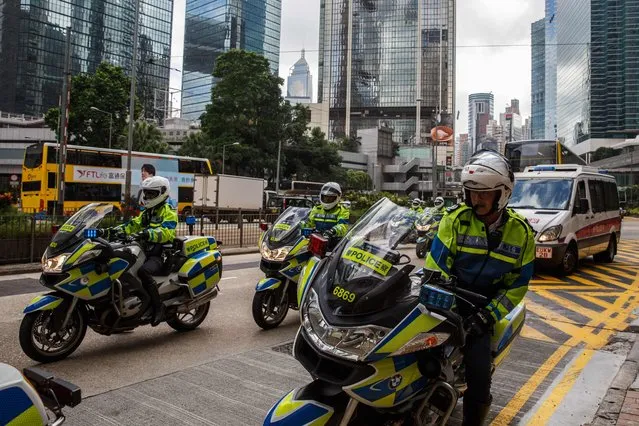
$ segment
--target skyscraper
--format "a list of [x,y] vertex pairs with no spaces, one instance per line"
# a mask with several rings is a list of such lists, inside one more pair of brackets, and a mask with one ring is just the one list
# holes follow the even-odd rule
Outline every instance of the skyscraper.
[[[545,134],[544,138],[552,140],[557,138],[557,49],[557,24],[558,20],[557,11],[557,4],[558,0],[546,0],[545,7],[545,50],[544,54],[545,68],[545,103],[544,107],[545,111]],[[574,3],[574,0],[567,1]],[[584,5],[580,1],[579,5]]]
[[610,146],[620,139],[633,138],[639,133],[639,33],[635,32],[639,14],[639,0],[629,0],[614,2],[591,0],[584,2],[558,2],[557,38],[558,42],[557,85],[562,90],[558,91],[557,108],[558,136],[569,145],[591,142],[588,147],[573,148],[578,153],[593,151],[599,146]]
[[545,53],[546,49],[545,42],[545,18],[535,22],[531,26],[531,38],[532,42],[531,51],[531,109],[532,113],[531,120],[531,135],[532,139],[544,139],[545,135],[545,88],[546,90],[545,77],[546,70],[545,63]]
[[469,95],[468,114],[468,122],[469,142],[471,154],[476,151],[479,146],[482,136],[487,136],[487,126],[489,121],[493,119],[494,109],[494,95],[491,93],[477,93]]
[[354,136],[358,129],[385,126],[393,129],[393,142],[408,144],[416,140],[417,107],[419,103],[421,133],[416,143],[425,142],[441,108],[443,123],[453,127],[455,62],[455,0],[397,0],[392,2],[339,0],[320,0],[319,68],[318,101],[329,104],[329,137]]
[[281,12],[281,0],[186,0],[186,11],[182,95],[182,118],[198,119],[205,110],[205,106],[211,102],[211,90],[215,83],[215,79],[212,74],[218,56],[231,49],[242,49],[260,54],[269,60],[271,71],[278,75],[279,61]]
[[287,79],[287,93],[286,100],[290,101],[292,104],[299,103],[312,103],[312,91],[313,87],[312,82],[312,77],[309,65],[305,58],[305,50],[303,49],[301,53],[301,57],[293,66]]
[[[133,0],[123,0],[119,2],[97,1],[71,2],[61,0],[35,1],[5,0],[0,2],[0,110],[23,114],[40,115],[59,104],[63,79],[66,33],[66,27],[71,27],[71,69],[73,74],[94,72],[100,63],[104,61],[123,67],[128,74],[131,68],[135,9]],[[165,97],[168,92],[173,0],[162,0],[150,3],[141,2],[140,15],[137,76],[138,80],[138,94],[146,117],[163,116],[165,112],[158,112],[154,106],[156,96]]]

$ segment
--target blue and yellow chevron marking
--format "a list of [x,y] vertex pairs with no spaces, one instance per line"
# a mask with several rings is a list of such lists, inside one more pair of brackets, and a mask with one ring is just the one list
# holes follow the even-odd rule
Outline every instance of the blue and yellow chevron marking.
[[84,300],[89,300],[98,298],[105,295],[110,289],[112,282],[120,277],[125,271],[128,268],[129,264],[125,259],[115,258],[109,261],[108,265],[108,269],[105,273],[98,274],[95,269],[96,263],[88,263],[68,271],[69,276],[63,281],[56,285],[55,287],[65,292]]
[[495,365],[499,365],[510,352],[511,347],[508,344],[512,335],[518,333],[523,326],[525,320],[526,312],[525,303],[522,301],[510,312],[501,320],[495,324],[494,334],[491,338],[491,349],[493,353]]
[[259,292],[269,290],[274,290],[278,288],[279,288],[282,283],[282,281],[278,279],[274,278],[265,278],[261,280],[260,280],[256,286],[256,292]]
[[[290,251],[288,256],[293,256],[295,255],[302,254],[302,252],[306,251],[308,246],[309,241],[306,237],[301,237],[296,243]],[[310,253],[309,256],[310,258]]]
[[23,313],[26,314],[36,311],[41,310],[52,310],[58,307],[62,303],[63,299],[52,295],[42,295],[36,297],[30,301],[29,305],[24,309]]
[[279,272],[281,273],[293,281],[297,282],[305,264],[309,260],[312,255],[306,251],[302,253],[289,260],[284,268]]
[[200,251],[190,257],[181,268],[179,272],[179,277],[186,278],[192,292],[192,295],[195,296],[215,286],[220,281],[221,275],[221,271],[218,262],[221,262],[222,255],[217,250],[211,251]]
[[400,404],[423,389],[427,381],[421,374],[418,367],[418,358],[413,354],[383,359],[372,364],[376,371],[374,375],[356,384],[344,388],[345,392],[354,398],[368,405],[383,408],[391,407]]
[[190,280],[189,279],[189,284],[193,291],[194,297],[201,293],[213,287],[219,280],[219,268],[217,264],[213,264],[212,266],[205,269],[202,273]]
[[39,425],[43,424],[43,420],[37,408],[24,390],[18,387],[11,387],[6,389],[0,390],[0,404],[2,407],[0,410],[0,425],[15,426],[24,426]]
[[299,426],[303,425],[312,426],[325,426],[335,412],[333,408],[312,400],[295,400],[294,395],[298,390],[293,390],[270,409],[263,424],[265,426]]
[[318,264],[320,263],[320,259],[316,257],[311,257],[308,262],[304,267],[301,273],[298,284],[297,291],[297,299],[298,305],[300,307],[307,288],[311,280],[317,269]]
[[90,250],[95,249],[96,244],[89,241],[85,241],[84,243],[77,248],[65,262],[65,266],[71,266],[79,259],[81,255]]
[[371,354],[367,357],[366,361],[375,361],[389,356],[398,350],[420,333],[430,331],[445,320],[445,318],[434,313],[429,312],[424,306],[420,304],[411,311],[371,352]]

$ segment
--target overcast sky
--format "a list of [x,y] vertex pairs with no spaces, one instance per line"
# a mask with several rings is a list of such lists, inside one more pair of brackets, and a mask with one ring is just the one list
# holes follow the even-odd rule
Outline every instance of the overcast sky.
[[[544,0],[457,0],[456,110],[460,111],[455,133],[467,133],[468,94],[478,92],[492,92],[495,96],[495,113],[496,119],[513,97],[519,99],[521,112],[524,119],[530,116],[531,56],[530,41],[531,23],[544,17]],[[301,49],[306,48],[306,55],[313,77],[315,101],[317,94],[317,58],[319,27],[319,0],[282,0],[281,50],[280,59],[280,76],[285,79],[291,66],[299,59]],[[182,65],[184,14],[184,0],[174,0],[174,24],[172,54],[172,67],[180,70]],[[179,89],[181,84],[179,71],[171,70],[171,87]]]

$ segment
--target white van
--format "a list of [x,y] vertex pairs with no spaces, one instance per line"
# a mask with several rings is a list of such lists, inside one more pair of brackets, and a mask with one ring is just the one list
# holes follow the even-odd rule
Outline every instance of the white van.
[[536,232],[536,260],[538,264],[557,267],[562,274],[570,274],[576,269],[579,259],[592,255],[597,262],[612,262],[617,251],[621,228],[621,219],[617,187],[614,177],[592,167],[577,165],[544,165],[527,167],[524,172],[515,174],[515,185],[509,206],[527,218],[529,222]]

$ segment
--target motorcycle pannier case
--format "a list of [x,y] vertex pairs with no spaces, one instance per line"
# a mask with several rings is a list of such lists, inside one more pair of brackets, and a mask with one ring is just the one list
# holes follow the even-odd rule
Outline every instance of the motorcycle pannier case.
[[185,237],[181,239],[182,241],[182,249],[181,254],[187,258],[183,265],[181,266],[178,274],[180,282],[189,285],[189,290],[192,297],[196,297],[214,287],[220,281],[222,272],[221,265],[222,254],[217,250],[217,241],[212,237]]

